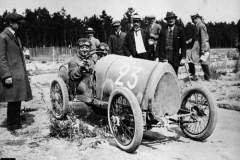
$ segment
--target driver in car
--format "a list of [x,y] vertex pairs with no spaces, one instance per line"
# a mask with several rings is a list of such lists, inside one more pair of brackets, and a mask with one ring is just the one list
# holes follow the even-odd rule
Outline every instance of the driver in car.
[[91,41],[86,38],[82,38],[80,39],[79,39],[77,44],[78,48],[78,51],[76,56],[69,62],[68,66],[69,72],[69,76],[70,80],[75,81],[75,82],[81,80],[84,73],[90,73],[92,72],[92,68],[94,65],[94,63],[92,59],[90,54],[91,46]]

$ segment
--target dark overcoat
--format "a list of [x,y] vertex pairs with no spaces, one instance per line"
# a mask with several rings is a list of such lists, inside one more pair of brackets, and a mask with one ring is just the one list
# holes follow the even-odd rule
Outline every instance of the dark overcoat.
[[[136,45],[134,35],[134,29],[133,29],[129,31],[126,36],[124,41],[123,46],[124,53],[126,56],[130,56],[137,57]],[[140,29],[144,45],[148,55],[150,55],[152,53],[153,49],[153,47],[151,47],[148,43],[149,38],[150,40],[150,34],[146,30],[141,28],[142,29]]]
[[[0,35],[0,102],[8,102],[23,101],[27,101],[32,99],[32,94],[29,81],[23,54],[21,48],[22,48],[20,39],[19,38],[15,38],[13,34],[11,33],[9,29],[6,28]],[[6,78],[11,77],[12,77],[13,81],[13,85],[6,85],[4,82]]]
[[[174,60],[173,65],[174,67],[178,67],[180,64],[180,60],[181,62],[182,57],[186,58],[186,45],[185,36],[184,32],[182,28],[175,25],[173,31],[173,54]],[[157,56],[161,62],[165,59],[168,59],[168,55],[167,55],[165,50],[166,48],[166,44],[167,36],[169,31],[168,28],[166,28],[162,30],[161,29],[157,45]]]

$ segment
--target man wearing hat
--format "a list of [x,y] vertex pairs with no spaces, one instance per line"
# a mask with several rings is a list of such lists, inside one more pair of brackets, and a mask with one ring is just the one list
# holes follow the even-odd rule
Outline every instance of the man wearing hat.
[[7,24],[7,26],[4,31],[0,33],[0,102],[8,102],[7,109],[7,119],[0,125],[3,127],[14,130],[22,127],[20,117],[21,101],[27,101],[32,99],[32,94],[29,81],[23,54],[22,49],[21,41],[16,34],[16,32],[21,26],[24,21],[22,16],[15,13],[11,13],[6,15],[5,19]]
[[92,50],[96,50],[97,46],[101,43],[100,42],[97,38],[94,37],[95,30],[94,32],[93,28],[89,27],[86,32],[87,34],[88,39],[90,40],[92,44],[91,49]]
[[[194,41],[193,47],[192,47],[189,59],[193,61],[194,62],[199,63],[200,61],[202,69],[204,73],[204,78],[206,81],[210,81],[210,77],[211,78],[209,66],[210,62],[210,56],[208,55],[207,59],[204,61],[201,60],[200,57],[206,55],[204,54],[209,54],[210,51],[209,38],[205,24],[202,22],[201,17],[197,14],[191,16],[192,21],[196,26],[196,27],[193,38],[189,40],[186,42],[187,44],[193,41]],[[191,75],[194,79],[196,79],[195,70],[195,66],[193,63],[189,63],[189,71]]]
[[166,62],[170,63],[173,67],[175,71],[175,72],[178,76],[178,68],[182,62],[183,63],[185,61],[186,53],[186,49],[185,36],[184,32],[182,28],[175,25],[176,20],[177,16],[172,12],[167,12],[166,17],[164,18],[167,22],[168,25],[166,29],[161,30],[158,41],[157,46],[157,59],[162,62]]
[[154,52],[152,54],[150,59],[153,60],[155,60],[156,56],[156,54],[155,56],[157,42],[159,34],[162,28],[161,25],[156,23],[155,20],[156,22],[156,17],[153,15],[148,15],[150,16],[146,16],[146,18],[148,21],[148,25],[146,29],[150,34],[150,38],[149,42],[151,46],[151,44],[154,45]]
[[121,26],[120,21],[116,20],[117,21],[113,21],[112,26],[114,33],[109,37],[108,42],[109,50],[109,54],[125,55],[123,51],[123,48],[122,48],[124,40],[126,36],[126,33],[121,31]]
[[150,46],[148,42],[149,38],[150,40],[150,35],[145,29],[141,28],[140,29],[141,23],[141,19],[140,15],[133,15],[133,26],[131,30],[129,31],[128,32],[125,38],[123,46],[125,56],[131,56],[137,58],[145,59],[149,60],[150,54],[151,54],[153,50],[153,46]]

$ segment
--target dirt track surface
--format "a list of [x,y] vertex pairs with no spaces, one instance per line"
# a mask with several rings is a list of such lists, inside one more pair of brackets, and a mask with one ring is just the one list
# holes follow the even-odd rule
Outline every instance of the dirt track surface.
[[[197,142],[186,138],[178,126],[173,126],[171,129],[175,132],[169,132],[164,128],[159,128],[148,131],[144,133],[144,138],[142,143],[136,152],[129,154],[119,149],[113,144],[109,144],[108,141],[100,140],[96,144],[96,140],[100,137],[84,139],[82,146],[77,142],[70,142],[63,139],[49,138],[49,119],[47,113],[47,106],[50,107],[49,96],[49,87],[52,80],[58,74],[45,74],[43,75],[32,76],[32,82],[31,82],[34,98],[34,100],[22,104],[22,108],[32,109],[31,110],[22,114],[22,119],[26,127],[27,128],[16,130],[15,134],[10,132],[5,128],[0,128],[0,158],[15,158],[18,160],[40,160],[44,159],[53,160],[80,159],[105,160],[107,159],[112,160],[116,159],[125,160],[129,159],[136,160],[134,159],[144,160],[146,159],[157,160],[161,159],[166,160],[176,159],[177,160],[185,160],[212,159],[235,160],[239,159],[240,155],[240,112],[218,108],[218,120],[216,128],[211,136],[203,142]],[[211,82],[212,83],[199,81],[198,83],[207,87],[221,103],[225,102],[231,105],[240,101],[235,98],[239,96],[239,78],[236,78],[236,75],[230,75],[230,79],[227,75],[224,81],[219,80]],[[0,124],[6,117],[6,107],[0,106]],[[227,99],[228,95],[237,94],[234,99]],[[43,94],[46,102],[46,105],[42,99]],[[83,113],[86,108],[82,108]],[[93,117],[96,116],[92,111]]]

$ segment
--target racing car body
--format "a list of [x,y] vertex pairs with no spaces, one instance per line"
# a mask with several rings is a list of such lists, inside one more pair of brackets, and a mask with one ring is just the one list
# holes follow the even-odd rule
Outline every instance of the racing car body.
[[[162,119],[171,120],[179,124],[185,135],[194,140],[203,140],[210,136],[215,127],[217,117],[216,104],[208,90],[202,87],[196,86],[189,87],[181,96],[177,77],[171,65],[167,63],[163,63],[122,56],[112,55],[108,55],[96,61],[96,63],[92,68],[92,72],[83,74],[81,81],[77,82],[72,82],[68,75],[68,69],[66,64],[61,66],[59,70],[59,77],[51,83],[51,99],[53,107],[53,112],[57,118],[61,119],[67,114],[68,110],[71,106],[71,102],[83,102],[94,107],[102,108],[108,110],[108,120],[110,129],[116,140],[116,142],[120,148],[128,152],[132,152],[136,150],[141,143],[143,134],[143,130],[149,128],[146,126],[164,126]],[[192,125],[202,126],[196,130]],[[171,119],[175,116],[177,119]]]

